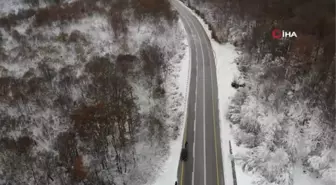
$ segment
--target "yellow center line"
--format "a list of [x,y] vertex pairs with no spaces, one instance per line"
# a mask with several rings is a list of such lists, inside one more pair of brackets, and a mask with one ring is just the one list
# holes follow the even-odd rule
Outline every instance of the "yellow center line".
[[180,185],[183,185],[183,181],[184,169],[184,163],[182,163],[181,170],[181,176],[180,181]]

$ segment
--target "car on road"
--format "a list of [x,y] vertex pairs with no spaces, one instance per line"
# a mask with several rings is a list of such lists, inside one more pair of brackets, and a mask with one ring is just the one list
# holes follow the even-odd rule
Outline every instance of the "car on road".
[[188,157],[188,149],[187,151],[188,142],[186,142],[184,148],[182,148],[181,152],[181,156],[180,157],[182,161],[187,161]]
[[183,161],[187,161],[188,157],[188,153],[187,148],[182,148],[181,153],[181,160]]

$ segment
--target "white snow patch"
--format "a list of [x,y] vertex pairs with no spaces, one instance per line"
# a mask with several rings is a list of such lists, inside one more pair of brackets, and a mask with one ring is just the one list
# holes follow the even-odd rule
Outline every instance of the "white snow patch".
[[163,166],[164,166],[161,171],[161,172],[155,182],[154,185],[173,185],[176,180],[177,180],[177,176],[179,160],[179,156],[181,148],[181,144],[183,139],[183,130],[182,128],[179,137],[175,140],[171,142],[170,147],[170,154],[168,159]]
[[9,136],[14,139],[16,139],[20,137],[22,133],[20,132],[22,131],[11,131],[8,133],[8,137]]
[[77,30],[89,36],[90,40],[93,44],[95,47],[93,48],[95,52],[100,54],[103,55],[107,54],[116,53],[115,50],[118,49],[118,45],[114,47],[113,39],[114,41],[113,33],[106,18],[101,16],[95,15],[93,16],[81,19],[78,23],[71,24],[70,26],[65,29],[65,30],[69,35],[73,31]]
[[26,72],[27,71],[29,70],[29,65],[23,64],[24,65],[19,64],[7,63],[0,63],[2,67],[6,68],[8,70],[9,76],[11,76],[22,77]]
[[248,174],[243,171],[241,167],[241,166],[236,164],[236,169],[235,167],[236,172],[237,182],[238,185],[253,185],[252,183],[255,178],[253,175],[254,174]]
[[235,75],[239,73],[236,65],[233,60],[238,56],[236,52],[234,47],[230,44],[220,45],[212,40],[212,45],[216,54],[217,66],[217,71],[218,93],[219,105],[220,131],[223,161],[225,184],[229,185],[233,184],[232,167],[231,163],[229,141],[233,138],[229,136],[231,136],[230,122],[226,117],[231,97],[233,97],[236,91],[236,90],[231,87],[231,83]]
[[3,42],[2,46],[5,51],[9,51],[19,46],[19,44],[16,40],[15,41],[9,33],[2,28],[0,28],[0,32],[2,36],[3,40]]
[[65,0],[64,3],[69,3],[67,4],[73,3],[79,0]]
[[308,174],[308,173],[306,174],[302,171],[304,171],[302,167],[303,166],[298,165],[294,167],[293,176],[293,184],[296,185],[327,185],[322,183],[320,179],[317,179]]
[[[150,42],[152,42],[154,38],[153,36],[152,36],[155,29],[154,25],[152,24],[147,23],[143,23],[139,25],[137,24],[133,24],[128,27],[129,34],[133,36],[131,37],[129,37],[128,40],[129,49],[130,53],[132,53],[136,52],[141,48],[140,46],[143,42],[147,40]],[[155,38],[157,38],[156,36]]]
[[31,24],[33,20],[32,18],[30,19],[29,19],[20,24],[16,26],[15,27],[14,29],[18,31],[20,34],[25,35],[27,34],[25,33],[27,29],[28,29]]
[[21,9],[27,9],[30,7],[26,4],[24,4],[22,0],[1,0],[0,3],[0,16],[4,16],[10,13],[19,13],[17,12]]
[[190,90],[186,88],[189,88],[190,72],[190,48],[188,43],[186,39],[183,42],[187,47],[189,50],[185,52],[185,55],[181,62],[181,69],[179,78],[177,82],[178,82],[179,89],[184,90],[185,88],[185,92],[184,97],[186,102],[187,100],[187,96],[189,91]]
[[145,87],[141,85],[130,81],[129,83],[130,83],[133,89],[134,94],[137,96],[137,100],[136,100],[138,105],[142,105],[140,106],[139,107],[139,112],[141,115],[145,114],[149,114],[151,109],[155,104],[154,100],[151,98],[150,97],[150,93]]

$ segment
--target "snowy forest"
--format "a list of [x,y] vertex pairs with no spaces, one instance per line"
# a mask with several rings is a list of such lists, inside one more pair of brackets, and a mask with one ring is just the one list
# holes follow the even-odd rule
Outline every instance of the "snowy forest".
[[[239,88],[231,103],[227,116],[230,121],[235,144],[246,149],[234,156],[235,162],[240,164],[244,171],[253,174],[259,177],[253,182],[257,185],[292,185],[296,168],[300,167],[304,173],[309,174],[326,185],[334,185],[336,181],[336,156],[335,101],[335,0],[329,0],[205,0],[181,0],[196,13],[205,20],[212,32],[212,38],[221,43],[230,42],[238,48],[240,55],[236,62],[241,74],[236,80],[240,83],[244,83],[245,87]],[[274,28],[296,32],[298,38],[273,39],[271,33]]]
[[168,142],[176,137],[180,128],[182,112],[178,109],[183,98],[175,82],[177,67],[185,47],[182,43],[185,36],[177,18],[176,12],[172,11],[168,1],[139,0],[7,0],[0,2],[0,185],[136,185],[145,184],[155,178],[155,171],[167,154]]

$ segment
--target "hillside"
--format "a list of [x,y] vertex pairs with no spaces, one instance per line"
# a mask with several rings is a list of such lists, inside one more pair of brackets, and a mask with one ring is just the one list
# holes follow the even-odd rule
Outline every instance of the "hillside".
[[27,185],[25,184],[44,185],[88,184],[97,185],[140,185],[152,181],[165,158],[169,147],[168,142],[176,138],[182,121],[181,103],[185,89],[181,89],[178,83],[181,73],[181,61],[186,47],[184,43],[185,36],[175,12],[171,10],[168,1],[143,0],[139,1],[108,0],[49,1],[27,0],[10,0],[1,2],[0,27],[0,184]]

